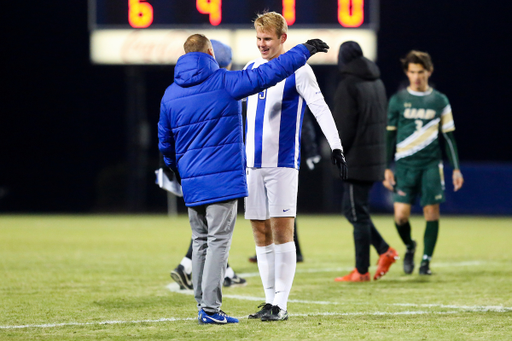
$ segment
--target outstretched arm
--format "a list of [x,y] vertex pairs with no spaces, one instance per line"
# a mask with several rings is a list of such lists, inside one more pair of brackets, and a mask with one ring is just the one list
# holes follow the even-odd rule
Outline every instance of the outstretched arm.
[[232,97],[238,100],[259,92],[278,83],[288,77],[305,64],[310,55],[308,48],[303,44],[299,44],[289,51],[274,59],[256,68],[250,70],[232,71],[225,72],[225,80],[226,90],[229,91]]

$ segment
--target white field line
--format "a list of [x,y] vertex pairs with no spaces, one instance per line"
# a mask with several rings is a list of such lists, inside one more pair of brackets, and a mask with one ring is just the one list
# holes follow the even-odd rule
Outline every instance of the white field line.
[[[383,304],[384,305],[412,307],[433,308],[456,309],[473,312],[486,312],[490,311],[495,312],[512,312],[512,307],[494,306],[476,306],[433,304],[396,303]],[[344,305],[348,303],[330,301],[317,301],[305,300],[289,299],[288,302],[291,303],[316,304],[321,305]],[[243,300],[264,302],[266,298],[262,297],[248,296],[224,294],[222,297]],[[192,290],[180,290],[178,284],[173,282],[166,286],[171,292],[173,292],[188,295],[192,295],[194,294]],[[369,303],[355,303],[351,302],[350,305],[365,305]]]
[[[313,268],[305,269],[297,268],[296,273],[309,273],[332,272],[339,272],[352,271],[355,267],[340,267],[336,268]],[[434,268],[441,267],[454,267],[473,266],[477,266],[481,265],[488,264],[488,262],[480,261],[467,261],[465,262],[443,263],[434,263],[433,266]],[[255,277],[259,276],[259,272],[254,272],[250,273],[237,273],[237,275],[243,278],[250,277]]]
[[[97,325],[151,323],[167,322],[186,321],[195,321],[195,317],[189,318],[163,318],[152,320],[116,321],[88,322],[81,323],[76,322],[49,324],[16,325],[10,326],[0,326],[0,329],[46,328],[69,326],[78,326]],[[466,306],[435,304],[392,303],[385,305],[412,307],[456,309],[462,310],[462,312],[512,312],[512,307],[494,306]],[[448,314],[459,313],[455,311],[437,312],[420,310],[418,311],[388,312],[355,312],[349,313],[327,312],[323,312],[303,314],[290,314],[290,316],[304,317],[311,316],[338,316],[401,315]],[[451,263],[442,263],[436,264],[436,267],[472,266],[484,264],[486,262],[474,261],[469,262]],[[328,305],[340,305],[345,303],[325,301],[293,300],[289,300],[290,303],[298,303]],[[322,272],[345,271],[353,270],[350,268],[337,268],[335,269],[298,269],[298,272]],[[223,295],[223,297],[237,299],[255,301],[265,301],[264,297],[256,297],[237,295]],[[180,290],[178,285],[173,282],[166,286],[172,292],[188,295],[193,295],[193,291],[189,290]],[[258,273],[238,274],[242,277],[251,277],[259,275]],[[247,318],[245,315],[237,319],[243,319]]]
[[[266,301],[264,297],[245,296],[239,295],[235,295],[223,294],[223,298],[230,298],[243,300],[256,301],[261,302]],[[166,286],[166,288],[173,292],[186,295],[194,295],[194,292],[191,290],[181,290],[178,284],[173,282]],[[319,304],[328,305],[334,305],[343,304],[343,303],[324,301],[315,301],[295,300],[289,299],[288,302],[293,303]]]
[[167,322],[194,320],[197,320],[197,318],[160,318],[162,319],[150,320],[126,321],[113,321],[91,322],[80,323],[78,322],[61,323],[53,324],[26,325],[10,326],[0,326],[0,329],[12,329],[35,328],[47,328],[51,327],[72,326],[102,325],[116,324],[139,323],[144,323]]
[[[83,323],[73,322],[68,323],[46,324],[21,325],[7,326],[0,326],[0,329],[15,329],[38,328],[48,328],[55,327],[76,326],[98,325],[121,324],[153,323],[165,322],[188,321],[194,321],[198,319],[195,317],[193,318],[164,318],[152,320],[116,321],[90,322]],[[325,312],[302,314],[288,314],[293,317],[338,316],[350,316],[373,315],[381,316],[384,315],[413,315],[436,314],[452,314],[457,312],[440,312],[418,311],[405,311],[401,312],[361,312],[347,313]],[[247,319],[246,315],[241,317],[235,317],[238,319]]]
[[422,304],[400,303],[389,304],[395,306],[421,307],[432,308],[434,307],[450,309],[460,309],[475,312],[512,312],[512,307],[494,306],[460,306],[456,305],[434,304]]

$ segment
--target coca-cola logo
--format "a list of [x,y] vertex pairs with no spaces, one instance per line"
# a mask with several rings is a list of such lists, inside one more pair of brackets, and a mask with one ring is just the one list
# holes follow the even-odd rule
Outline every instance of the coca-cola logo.
[[136,30],[129,33],[124,40],[121,48],[120,55],[122,62],[128,64],[175,64],[178,58],[184,54],[183,44],[186,39],[191,33],[186,30],[173,30],[163,34],[159,32],[145,31]]

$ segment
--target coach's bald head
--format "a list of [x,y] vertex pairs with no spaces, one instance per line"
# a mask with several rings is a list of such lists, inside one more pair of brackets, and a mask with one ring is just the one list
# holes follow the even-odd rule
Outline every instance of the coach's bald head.
[[206,53],[214,57],[215,57],[212,44],[210,40],[205,36],[201,34],[194,34],[189,36],[183,46],[185,53],[196,52],[201,52]]

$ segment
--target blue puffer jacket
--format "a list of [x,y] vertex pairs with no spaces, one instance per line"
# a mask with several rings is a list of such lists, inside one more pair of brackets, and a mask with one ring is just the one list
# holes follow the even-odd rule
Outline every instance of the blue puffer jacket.
[[229,71],[220,68],[212,56],[201,52],[191,52],[180,57],[175,68],[174,83],[167,88],[161,102],[160,120],[158,124],[159,148],[163,155],[166,165],[180,174],[185,202],[187,206],[199,206],[248,196],[245,170],[246,164],[242,130],[241,99],[274,85],[292,74],[306,62],[310,55],[308,49],[301,44],[275,59],[253,70]]

